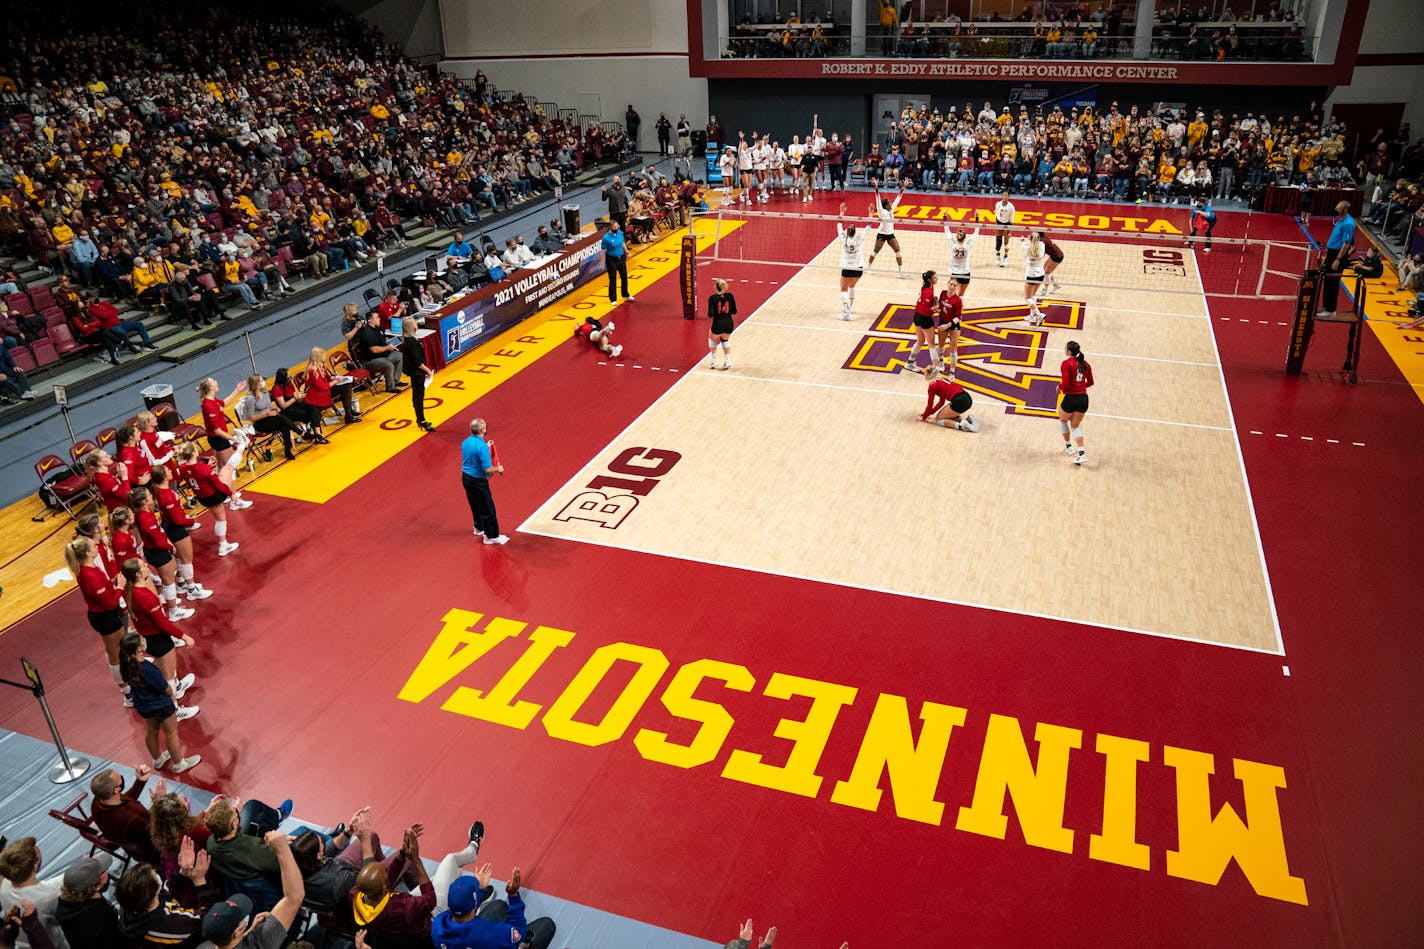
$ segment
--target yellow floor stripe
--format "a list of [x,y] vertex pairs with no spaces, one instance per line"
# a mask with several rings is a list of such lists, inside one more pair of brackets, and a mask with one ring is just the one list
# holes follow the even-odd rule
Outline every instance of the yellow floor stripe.
[[1365,310],[1369,327],[1411,386],[1416,396],[1424,402],[1424,330],[1403,330],[1402,324],[1409,321],[1408,306],[1415,296],[1412,292],[1398,290],[1398,275],[1393,267],[1388,267],[1381,278],[1368,280]]
[[[462,414],[480,398],[570,338],[573,324],[589,316],[602,319],[613,309],[606,296],[606,283],[601,277],[440,370],[427,393],[426,417],[437,426]],[[343,428],[330,446],[304,452],[295,460],[281,465],[244,490],[317,503],[326,502],[416,442],[424,433],[414,424],[409,397],[403,393],[363,412],[364,422]],[[635,297],[653,283],[676,270],[680,262],[680,243],[686,228],[668,235],[629,260],[629,289]],[[705,249],[714,239],[715,221],[702,220],[695,222],[699,250]],[[739,222],[723,223],[722,234],[729,233]]]

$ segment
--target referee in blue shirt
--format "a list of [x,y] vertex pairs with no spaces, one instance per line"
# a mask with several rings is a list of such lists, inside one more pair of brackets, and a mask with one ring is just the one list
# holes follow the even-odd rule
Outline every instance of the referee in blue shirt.
[[1316,312],[1316,318],[1330,320],[1340,318],[1337,309],[1341,273],[1353,250],[1356,224],[1349,212],[1350,204],[1346,201],[1341,201],[1335,206],[1336,220],[1326,246],[1326,254],[1322,264],[1321,308]]
[[601,243],[605,256],[605,265],[608,278],[608,295],[611,303],[616,302],[615,287],[615,280],[621,276],[622,295],[626,301],[633,302],[634,298],[629,294],[626,264],[626,249],[623,231],[617,220],[612,220],[608,230],[603,237]]
[[489,475],[504,472],[503,465],[493,465],[489,446],[484,437],[487,430],[486,421],[477,418],[470,422],[470,435],[462,444],[462,482],[474,523],[474,535],[484,535],[484,544],[505,544],[510,539],[499,532],[495,506],[489,484]]

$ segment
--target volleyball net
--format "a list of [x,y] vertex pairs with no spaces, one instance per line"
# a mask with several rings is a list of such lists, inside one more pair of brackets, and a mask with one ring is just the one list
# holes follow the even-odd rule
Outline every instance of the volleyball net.
[[[1061,278],[1075,285],[1106,290],[1152,290],[1167,293],[1188,293],[1262,300],[1295,300],[1302,273],[1310,266],[1310,246],[1305,243],[1250,238],[1251,216],[1245,216],[1246,236],[1207,240],[1177,231],[1178,225],[1158,218],[1158,232],[1111,230],[1110,207],[1101,215],[1035,215],[1103,226],[1097,227],[1015,224],[1008,227],[1007,262],[1000,267],[994,244],[1001,227],[992,220],[992,211],[955,208],[917,208],[914,212],[940,216],[897,218],[894,229],[906,273],[917,275],[927,270],[948,274],[950,250],[946,228],[978,234],[970,255],[973,279],[1018,284],[1024,281],[1023,239],[1031,231],[1042,232],[1064,251]],[[701,233],[714,232],[714,240],[699,255],[700,261],[840,270],[841,258],[834,215],[777,212],[734,205],[718,208],[704,215]],[[857,200],[843,221],[865,229],[864,252],[867,263],[876,244],[874,223],[866,216],[867,201]],[[877,257],[872,269],[895,271],[894,251],[886,245]],[[1164,279],[1197,275],[1201,280]],[[1117,218],[1134,224],[1145,218]]]

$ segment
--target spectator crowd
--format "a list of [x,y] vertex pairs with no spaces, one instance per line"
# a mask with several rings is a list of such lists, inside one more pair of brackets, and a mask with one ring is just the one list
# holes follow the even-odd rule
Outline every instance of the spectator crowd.
[[1174,203],[1204,198],[1251,198],[1270,184],[1320,185],[1353,182],[1355,173],[1345,162],[1345,128],[1337,121],[1324,121],[1316,110],[1290,116],[1232,112],[1205,106],[1157,111],[1134,105],[1122,109],[1115,101],[1102,111],[1090,106],[998,106],[985,102],[979,110],[967,102],[960,111],[907,107],[889,129],[887,147],[874,144],[869,153],[857,157],[870,180],[916,188],[949,191],[1091,197]]
[[[178,4],[157,17],[134,17],[118,7],[82,22],[12,22],[0,47],[0,250],[72,278],[55,302],[70,333],[116,360],[118,349],[139,345],[115,319],[112,303],[123,298],[196,327],[221,318],[230,301],[253,308],[292,290],[287,278],[295,270],[317,277],[362,264],[388,245],[404,246],[409,225],[458,227],[542,192],[561,193],[563,183],[589,165],[621,156],[629,142],[620,126],[578,122],[550,115],[519,94],[496,93],[482,72],[470,84],[405,58],[364,23],[326,9],[260,0],[237,8]],[[0,313],[8,346],[36,342],[57,322],[7,308]],[[18,276],[0,276],[0,292],[24,291]]]
[[108,767],[91,778],[91,818],[105,849],[50,871],[33,836],[0,843],[0,945],[42,949],[114,949],[162,945],[179,949],[276,949],[284,945],[366,949],[547,949],[557,929],[550,917],[528,918],[519,867],[513,867],[497,898],[492,863],[476,864],[486,828],[475,820],[461,846],[443,855],[432,878],[422,859],[423,825],[404,827],[398,849],[384,847],[366,807],[332,830],[298,827],[289,833],[278,828],[291,814],[291,799],[276,807],[219,794],[200,812],[183,796],[141,764],[131,785],[120,772]]

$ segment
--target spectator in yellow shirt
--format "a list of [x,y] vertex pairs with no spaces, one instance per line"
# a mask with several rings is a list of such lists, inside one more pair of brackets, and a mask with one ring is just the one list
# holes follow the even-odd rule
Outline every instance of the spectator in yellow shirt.
[[389,111],[382,103],[378,102],[373,104],[370,110],[370,114],[375,118],[382,121],[389,119],[390,115]]
[[136,261],[131,275],[132,287],[140,303],[145,306],[154,307],[161,303],[164,291],[174,278],[173,268],[155,251],[150,251],[147,260]]
[[1208,130],[1207,124],[1204,120],[1204,115],[1199,112],[1193,122],[1190,123],[1187,128],[1187,141],[1190,146],[1197,146],[1202,144],[1206,137]]

